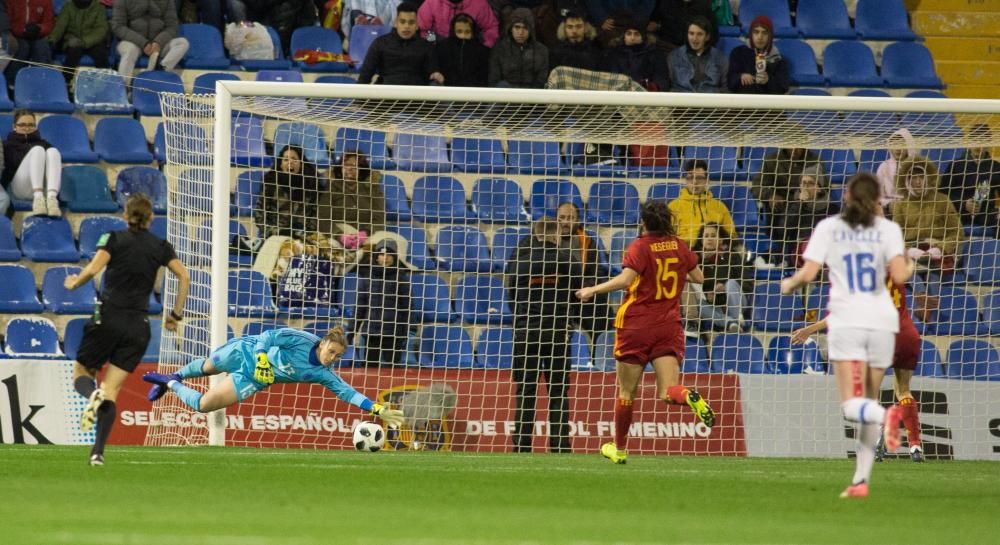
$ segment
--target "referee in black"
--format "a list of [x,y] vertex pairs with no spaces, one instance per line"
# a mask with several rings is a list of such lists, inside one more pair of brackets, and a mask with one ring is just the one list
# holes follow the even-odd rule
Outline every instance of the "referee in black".
[[549,446],[552,453],[571,453],[569,430],[569,342],[572,325],[580,319],[580,303],[572,296],[583,284],[583,268],[567,250],[560,247],[559,223],[546,217],[533,225],[532,234],[521,242],[507,265],[506,271],[508,296],[513,305],[514,320],[513,377],[515,384],[515,429],[513,437],[513,452],[532,452],[536,397],[539,379],[543,377],[548,386]]
[[[126,203],[125,214],[129,229],[107,233],[99,239],[95,256],[80,274],[67,276],[64,285],[66,289],[73,290],[89,282],[106,267],[101,293],[92,319],[85,325],[83,337],[74,366],[74,388],[89,401],[81,417],[81,429],[88,431],[96,425],[96,439],[89,460],[90,465],[104,465],[104,447],[116,418],[116,399],[125,380],[141,361],[151,337],[148,315],[148,303],[159,268],[165,265],[180,281],[174,308],[164,319],[164,329],[175,331],[182,315],[190,283],[188,271],[177,257],[171,244],[148,232],[153,217],[152,204],[144,194],[133,194]],[[95,380],[98,372],[106,363],[110,363],[99,389]]]

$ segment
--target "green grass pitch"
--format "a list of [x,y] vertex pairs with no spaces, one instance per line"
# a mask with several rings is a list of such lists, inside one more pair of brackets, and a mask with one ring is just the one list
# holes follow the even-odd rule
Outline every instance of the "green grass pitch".
[[106,467],[88,468],[86,447],[0,446],[0,542],[8,544],[181,545],[457,544],[770,543],[780,544],[831,543],[990,543],[997,539],[1000,504],[1000,466],[990,462],[928,462],[921,465],[898,459],[876,465],[871,496],[864,500],[841,500],[836,497],[853,474],[853,460],[758,459],[633,456],[626,466],[614,466],[596,454],[548,455],[270,450],[231,448],[108,448]]

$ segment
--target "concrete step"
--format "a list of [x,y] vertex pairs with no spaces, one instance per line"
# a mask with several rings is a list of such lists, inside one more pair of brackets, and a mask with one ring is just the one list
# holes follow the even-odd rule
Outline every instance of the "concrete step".
[[1000,85],[1000,61],[993,61],[989,62],[983,61],[976,62],[970,61],[947,61],[937,59],[936,66],[938,75],[949,85],[959,84],[988,85]]
[[1000,61],[1000,41],[992,38],[971,38],[944,36],[926,37],[925,44],[931,52],[934,59],[938,61]]
[[949,98],[971,98],[994,99],[1000,99],[1000,86],[994,85],[953,84],[949,84],[948,88],[944,91]]
[[913,30],[923,36],[991,37],[1000,37],[1000,9],[996,12],[948,12],[942,11],[926,12],[920,11],[912,13],[911,17]]
[[909,11],[929,11],[952,12],[993,12],[1000,11],[1000,0],[906,0],[905,4]]

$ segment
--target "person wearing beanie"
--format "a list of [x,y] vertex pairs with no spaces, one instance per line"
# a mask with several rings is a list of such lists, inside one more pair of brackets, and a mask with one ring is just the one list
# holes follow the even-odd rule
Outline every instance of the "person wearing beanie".
[[530,10],[526,8],[517,8],[511,14],[511,23],[506,33],[497,43],[491,52],[490,58],[489,85],[493,87],[543,88],[547,80],[549,71],[549,60],[548,49],[535,39],[534,20]]
[[444,78],[446,86],[469,87],[486,87],[488,80],[489,61],[490,51],[481,41],[481,37],[474,19],[468,14],[460,13],[453,19],[449,38],[437,40],[435,47],[439,68]]
[[482,34],[482,43],[489,48],[494,47],[499,35],[499,23],[493,10],[487,0],[424,0],[417,13],[417,21],[422,37],[430,41],[435,41],[450,37],[452,20],[460,13],[464,13],[472,17]]
[[646,22],[639,20],[633,19],[623,25],[624,31],[621,44],[607,52],[604,71],[627,75],[649,91],[667,91],[671,85],[668,76],[669,72],[665,57],[661,51],[652,45],[645,43],[645,32]]
[[734,93],[763,94],[787,94],[790,84],[789,66],[787,61],[783,59],[774,43],[773,23],[767,16],[758,16],[751,22],[749,44],[734,48],[729,57],[729,66],[727,80],[729,90]]
[[387,239],[380,242],[375,248],[370,262],[359,267],[358,299],[355,330],[365,337],[365,366],[405,365],[406,348],[409,334],[410,308],[410,284],[409,269],[401,262],[395,242]]
[[727,60],[718,48],[711,46],[709,40],[714,27],[710,21],[702,17],[693,17],[688,27],[686,45],[673,50],[668,57],[670,74],[671,90],[678,92],[716,93],[726,90]]

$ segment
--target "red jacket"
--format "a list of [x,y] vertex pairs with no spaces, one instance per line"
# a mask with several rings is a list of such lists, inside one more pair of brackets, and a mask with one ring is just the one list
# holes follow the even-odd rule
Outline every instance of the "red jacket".
[[53,4],[52,0],[6,0],[6,7],[12,33],[18,37],[24,37],[26,25],[33,23],[39,26],[40,30],[39,39],[48,36],[53,29],[54,23]]

